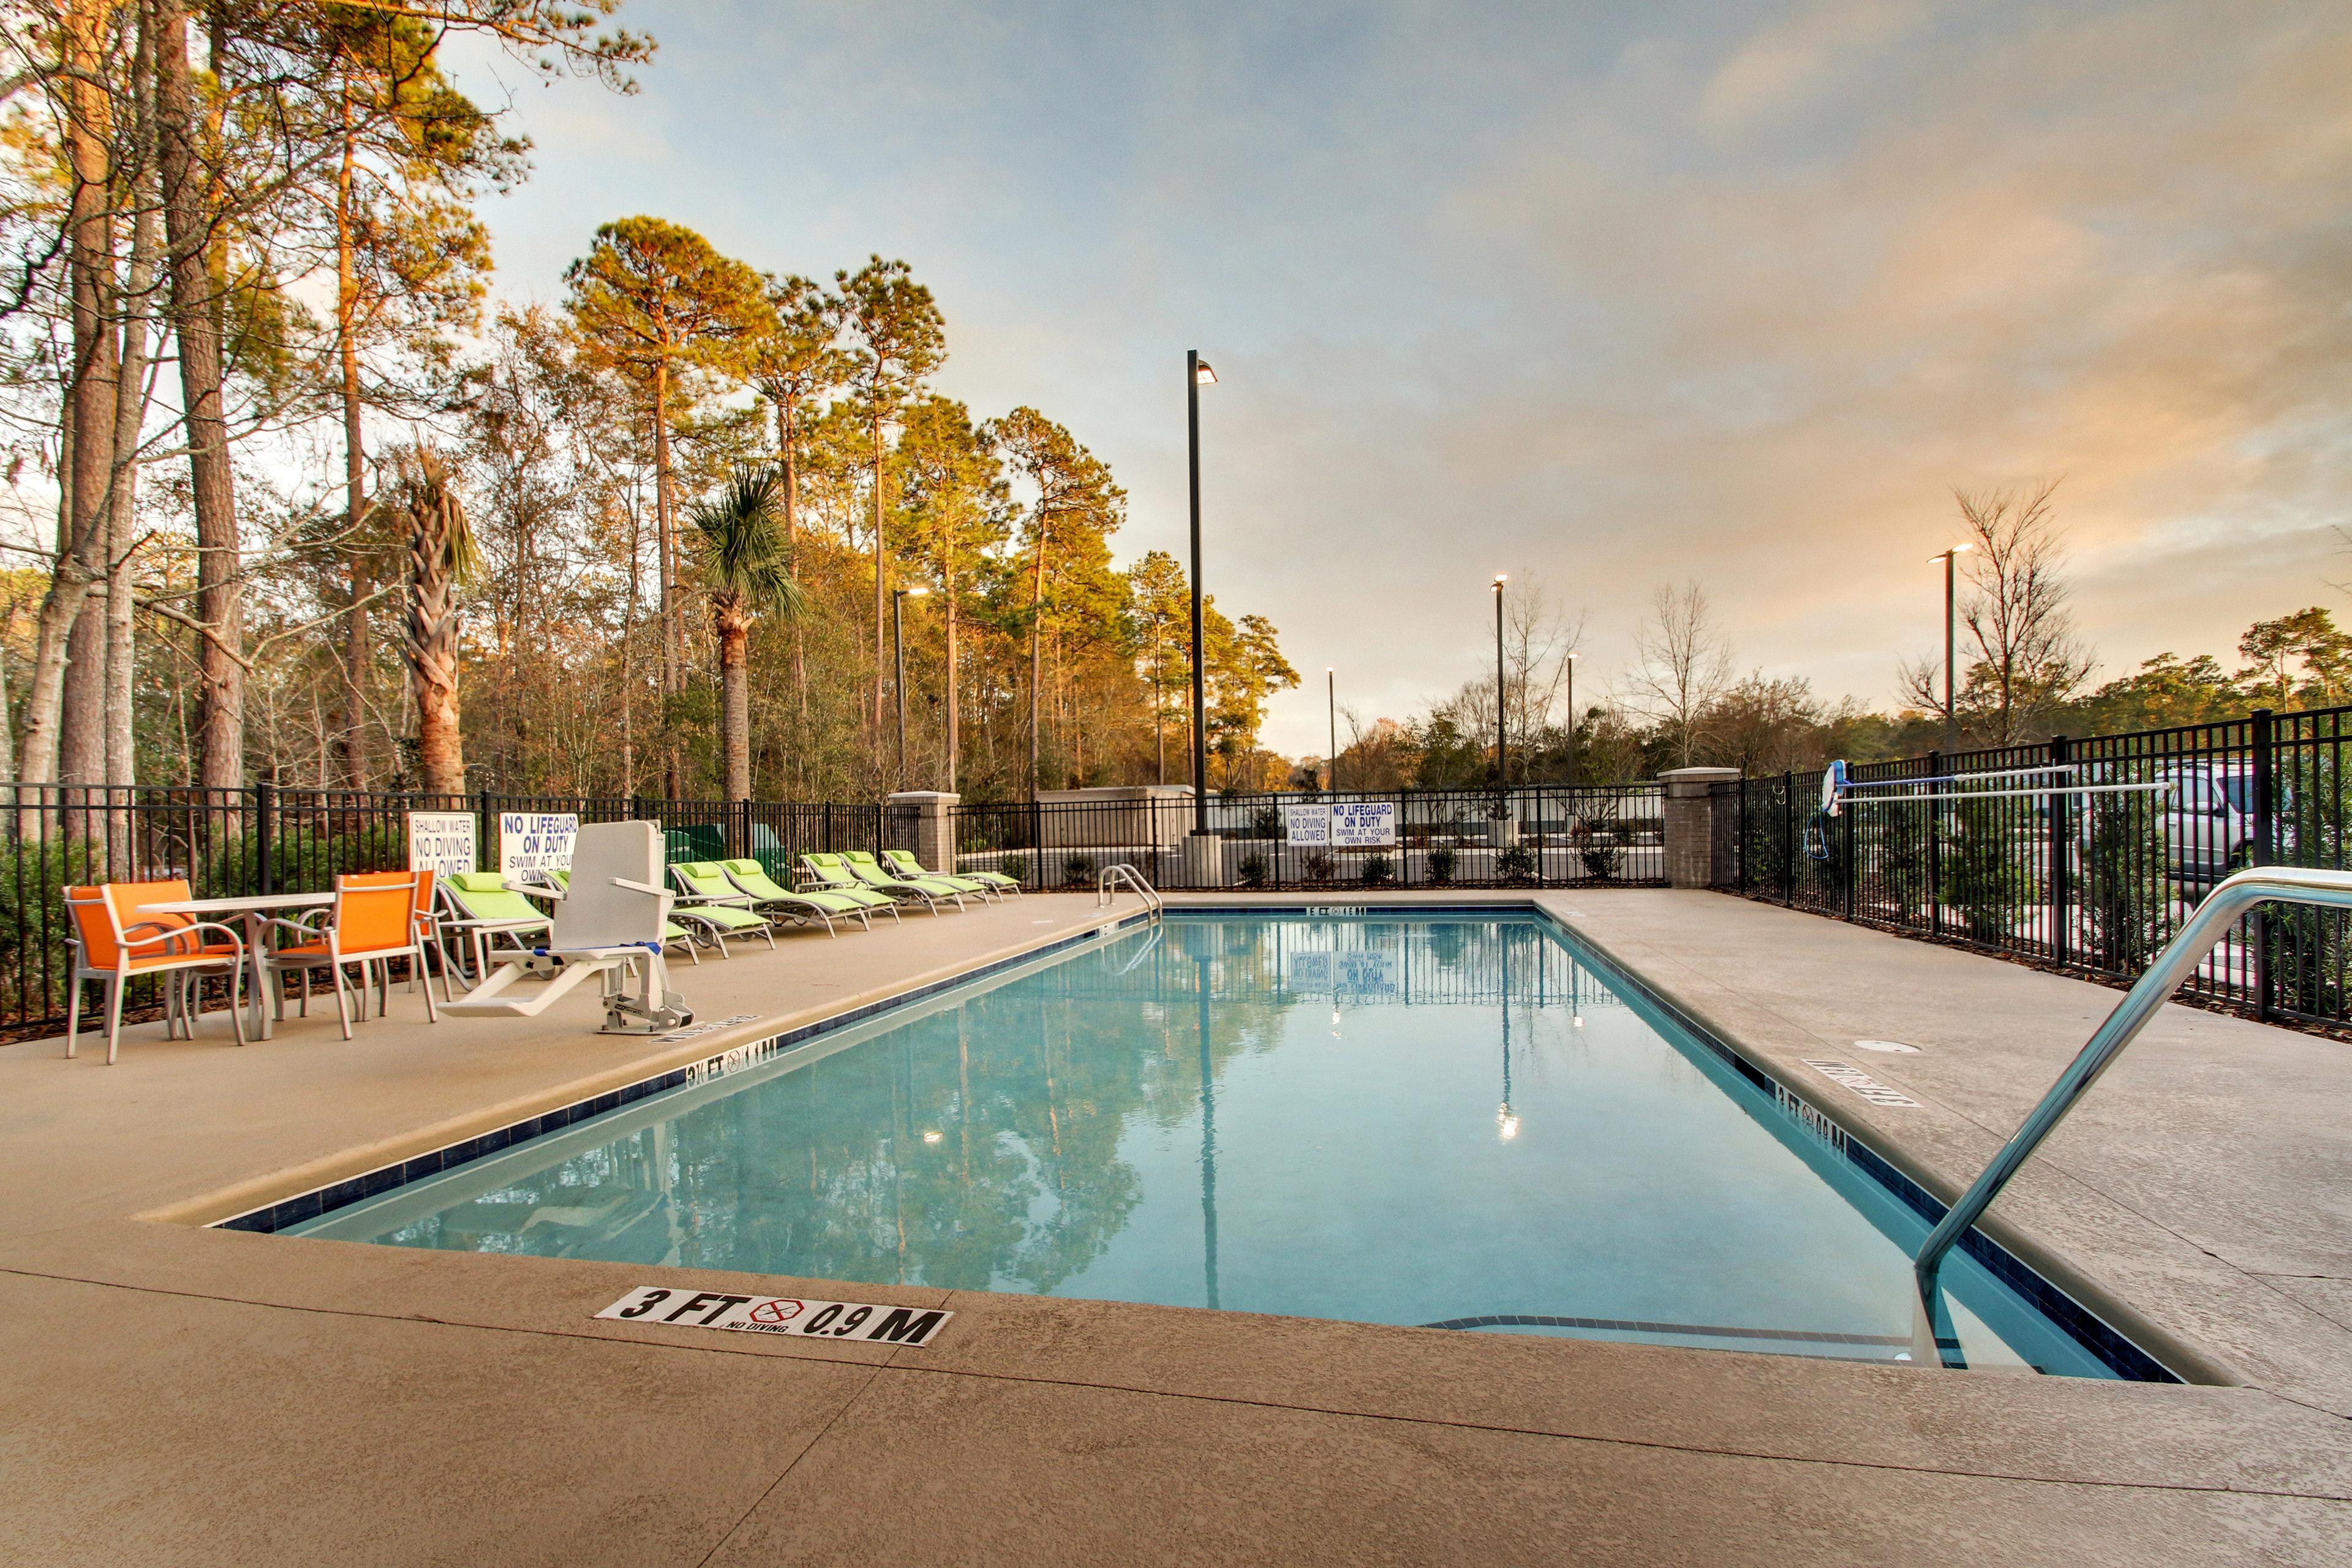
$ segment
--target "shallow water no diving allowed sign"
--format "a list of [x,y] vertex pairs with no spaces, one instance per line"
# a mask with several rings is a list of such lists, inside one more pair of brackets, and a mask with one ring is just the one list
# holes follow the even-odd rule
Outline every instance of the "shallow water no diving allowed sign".
[[920,1346],[929,1344],[954,1312],[940,1310],[640,1286],[596,1314],[595,1318],[668,1324],[719,1330]]

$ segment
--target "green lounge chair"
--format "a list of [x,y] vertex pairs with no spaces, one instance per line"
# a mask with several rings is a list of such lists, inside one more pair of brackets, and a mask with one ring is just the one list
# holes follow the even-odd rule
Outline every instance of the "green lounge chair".
[[833,926],[833,914],[863,913],[843,901],[835,905],[780,890],[781,898],[764,900],[749,896],[730,880],[723,862],[698,861],[681,863],[668,868],[683,890],[680,908],[683,912],[706,911],[730,919],[723,911],[753,913],[757,918],[767,919],[761,909],[793,919],[797,923],[822,922],[830,936],[838,936]]
[[886,869],[872,852],[849,850],[841,852],[841,858],[852,873],[866,885],[879,889],[904,887],[919,889],[932,900],[951,900],[961,912],[964,910],[963,897],[968,892],[977,894],[978,889],[961,884],[956,879],[935,877],[927,873],[919,876],[904,876]]
[[753,911],[725,880],[714,863],[685,862],[667,868],[681,890],[670,911],[676,919],[702,925],[723,957],[728,955],[724,942],[730,937],[762,937],[772,951],[774,945],[772,922]]
[[883,893],[901,901],[920,901],[937,916],[941,901],[951,900],[961,910],[961,896],[953,889],[939,884],[922,884],[892,878],[881,872],[868,856],[865,869],[857,868],[847,854],[813,853],[803,856],[803,865],[810,879],[824,890],[834,891],[858,889]]
[[876,912],[888,912],[896,921],[899,917],[897,903],[882,894],[861,889],[835,892],[814,889],[793,891],[777,883],[757,858],[738,858],[718,862],[730,883],[757,907],[794,908],[811,906],[827,914],[856,918],[866,929],[871,930],[870,916]]
[[1024,891],[1020,880],[1002,873],[983,870],[959,870],[951,873],[933,872],[924,868],[910,851],[894,849],[882,851],[880,858],[887,869],[909,877],[933,877],[948,880],[970,881],[994,897],[1009,892],[1018,895]]
[[998,901],[1001,896],[995,889],[976,879],[959,874],[928,871],[903,851],[882,850],[873,858],[877,868],[887,874],[907,878],[911,880],[939,882],[953,888],[958,891],[980,897],[985,901]]
[[509,886],[502,874],[493,871],[457,872],[436,879],[436,895],[447,907],[439,922],[445,971],[451,962],[446,942],[453,931],[472,947],[477,978],[487,975],[502,941],[509,951],[527,951],[537,942],[543,942],[552,930],[549,915]]

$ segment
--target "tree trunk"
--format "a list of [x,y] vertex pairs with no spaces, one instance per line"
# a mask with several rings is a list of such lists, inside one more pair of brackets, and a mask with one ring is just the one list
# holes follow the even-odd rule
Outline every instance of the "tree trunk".
[[958,791],[960,744],[960,692],[958,643],[959,622],[957,588],[951,547],[942,562],[942,579],[945,600],[945,781],[944,789],[950,794]]
[[1040,518],[1033,578],[1032,624],[1030,639],[1031,663],[1029,688],[1029,767],[1031,796],[1034,800],[1040,784],[1041,753],[1040,742],[1040,698],[1042,669],[1042,598],[1048,534],[1045,520]]
[[[122,328],[115,426],[113,481],[110,500],[105,702],[105,773],[108,784],[126,788],[136,783],[135,708],[136,642],[131,556],[135,539],[140,445],[148,402],[149,315],[152,311],[158,221],[152,210],[153,185],[148,151],[153,132],[152,55],[143,37],[137,46],[132,86],[140,163],[132,185],[137,216],[132,219],[126,289],[121,302]],[[127,865],[130,845],[125,832],[115,846],[114,864]]]
[[114,461],[115,400],[120,369],[111,321],[113,280],[110,107],[95,78],[100,68],[103,17],[88,0],[79,0],[68,11],[63,48],[76,74],[65,83],[67,157],[74,182],[67,221],[71,354],[61,402],[60,494],[57,563],[39,620],[25,745],[25,776],[28,782],[100,783],[103,776],[104,608],[91,595],[101,579]]
[[155,29],[158,135],[173,324],[177,338],[197,541],[198,588],[194,618],[204,626],[197,649],[201,689],[198,784],[210,788],[239,788],[244,779],[243,605],[236,500],[223,400],[222,339],[210,255],[213,246],[203,197],[206,176],[198,157],[184,0],[154,0],[149,16]]
[[872,521],[875,588],[875,650],[871,731],[878,746],[883,711],[883,672],[886,657],[884,621],[887,596],[884,553],[884,458],[883,423],[877,409],[872,428],[872,451],[873,468]]
[[[799,473],[796,454],[797,402],[779,397],[776,404],[780,460],[783,476],[783,515],[786,542],[786,571],[798,582],[797,541],[797,500]],[[793,630],[793,669],[802,724],[797,751],[805,747],[809,706],[805,655],[804,628],[796,618]]]
[[373,593],[368,541],[362,530],[367,510],[360,369],[356,328],[359,304],[352,209],[356,153],[350,86],[346,79],[341,93],[342,153],[337,182],[337,327],[345,443],[346,538],[351,605],[347,613],[343,683],[344,708],[340,747],[344,782],[355,791],[369,787],[365,686],[373,658],[370,595]]
[[457,544],[464,529],[462,511],[430,455],[423,458],[421,479],[409,489],[410,586],[405,647],[416,707],[419,763],[425,792],[436,795],[462,795],[466,788],[458,688],[458,620],[455,578],[460,558]]
[[722,690],[721,736],[725,796],[730,802],[750,799],[751,788],[748,668],[748,620],[740,603],[714,596],[714,630]]
[[673,729],[672,700],[679,689],[683,653],[677,612],[677,605],[673,531],[673,483],[667,413],[669,385],[667,359],[656,361],[655,371],[656,514],[660,594],[662,711],[660,717],[666,794],[674,800],[682,795],[678,750]]

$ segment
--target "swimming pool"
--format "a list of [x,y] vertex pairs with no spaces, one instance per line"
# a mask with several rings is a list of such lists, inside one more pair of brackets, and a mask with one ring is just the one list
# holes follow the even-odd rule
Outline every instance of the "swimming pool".
[[1908,1260],[1927,1228],[1887,1170],[1809,1105],[1686,1027],[1539,914],[1396,911],[1175,914],[922,999],[778,1052],[280,1229],[383,1244],[1223,1308],[1293,1315],[2106,1377],[2168,1375],[2068,1301],[2053,1319],[2047,1287],[1956,1253],[1932,1332],[1923,1322]]

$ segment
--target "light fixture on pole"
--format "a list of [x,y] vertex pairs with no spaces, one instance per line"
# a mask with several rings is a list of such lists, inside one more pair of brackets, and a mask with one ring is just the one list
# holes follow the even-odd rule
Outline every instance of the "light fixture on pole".
[[1194,835],[1204,836],[1208,833],[1206,799],[1205,690],[1198,405],[1198,387],[1217,383],[1214,372],[1195,349],[1187,353],[1188,460],[1190,499],[1191,610]]
[[1327,667],[1327,715],[1329,726],[1329,750],[1327,766],[1327,794],[1337,795],[1337,762],[1339,753],[1336,740],[1336,675],[1334,667]]
[[1944,666],[1944,748],[1948,752],[1957,748],[1954,669],[1956,659],[1956,557],[1974,548],[1971,543],[1961,543],[1928,559],[1929,564],[1939,561],[1945,565],[1946,605],[1946,642]]
[[1507,709],[1504,646],[1504,591],[1507,580],[1507,574],[1496,574],[1492,584],[1494,594],[1497,682],[1497,728],[1496,782],[1499,786],[1507,784]]
[[904,598],[925,596],[929,588],[920,584],[893,589],[892,610],[894,656],[894,686],[897,711],[897,744],[898,785],[903,788],[907,782],[906,753],[906,704],[904,677],[902,605]]

